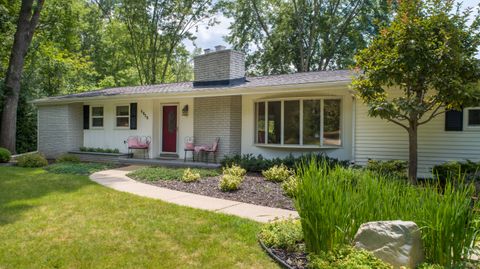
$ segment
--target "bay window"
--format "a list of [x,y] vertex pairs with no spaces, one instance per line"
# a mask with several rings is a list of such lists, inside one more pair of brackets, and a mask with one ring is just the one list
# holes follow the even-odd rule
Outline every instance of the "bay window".
[[283,146],[328,147],[338,147],[342,145],[341,136],[341,99],[335,98],[288,98],[281,100],[276,99],[259,101],[255,103],[255,143],[261,145]]

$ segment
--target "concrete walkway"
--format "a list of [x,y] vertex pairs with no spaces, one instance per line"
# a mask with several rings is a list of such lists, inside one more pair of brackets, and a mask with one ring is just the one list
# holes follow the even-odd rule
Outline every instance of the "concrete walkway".
[[138,166],[129,166],[126,167],[98,172],[91,175],[90,179],[102,185],[119,191],[126,192],[149,198],[158,199],[167,202],[190,207],[228,214],[250,219],[260,222],[267,222],[276,218],[298,217],[298,212],[290,210],[261,206],[234,201],[216,198],[195,194],[172,190],[138,182],[127,177],[126,174],[141,167]]

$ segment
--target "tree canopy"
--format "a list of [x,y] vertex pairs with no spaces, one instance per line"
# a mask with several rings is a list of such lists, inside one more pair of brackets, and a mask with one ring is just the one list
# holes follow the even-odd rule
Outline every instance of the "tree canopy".
[[389,21],[391,10],[396,6],[388,3],[392,1],[374,0],[290,0],[286,1],[272,0],[224,0],[222,4],[226,15],[235,21],[230,28],[230,33],[226,39],[236,49],[246,52],[248,56],[249,72],[256,74],[272,74],[313,71],[333,69],[345,69],[353,65],[353,56],[361,49],[365,47],[369,41],[378,31],[378,26]]
[[480,62],[476,57],[480,43],[480,15],[476,15],[470,24],[469,20],[472,10],[462,11],[454,6],[454,1],[436,0],[413,0],[402,1],[394,20],[389,26],[381,29],[379,34],[366,49],[360,51],[356,57],[357,66],[361,71],[352,84],[359,97],[369,106],[369,114],[389,121],[402,127],[408,132],[410,145],[409,176],[412,180],[416,181],[417,151],[417,132],[419,127],[449,109],[461,109],[468,106],[477,106],[480,102]]
[[[149,0],[50,0],[45,2],[38,26],[26,57],[22,76],[17,125],[17,152],[36,150],[36,118],[35,109],[28,101],[39,97],[73,93],[110,87],[185,81],[192,79],[191,56],[182,42],[187,39],[194,40],[196,27],[201,23],[209,25],[216,23],[212,15],[217,12],[216,5],[210,0],[189,0],[185,1]],[[20,8],[20,1],[0,0],[0,96],[4,96],[4,83]]]

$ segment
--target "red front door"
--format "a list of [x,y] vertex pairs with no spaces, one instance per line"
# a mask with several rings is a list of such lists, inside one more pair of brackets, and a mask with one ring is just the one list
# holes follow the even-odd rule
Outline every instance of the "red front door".
[[163,135],[162,142],[162,152],[177,152],[176,146],[177,144],[177,106],[163,106],[163,120],[162,137]]

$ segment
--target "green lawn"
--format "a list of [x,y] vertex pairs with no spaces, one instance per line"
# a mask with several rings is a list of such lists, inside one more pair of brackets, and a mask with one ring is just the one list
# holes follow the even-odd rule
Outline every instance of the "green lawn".
[[260,225],[254,222],[235,217],[182,207],[111,190],[89,181],[86,176],[80,176],[49,173],[41,169],[30,169],[6,167],[0,167],[0,268],[251,268],[276,268],[276,266],[261,249],[255,240]]

